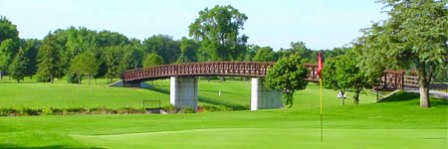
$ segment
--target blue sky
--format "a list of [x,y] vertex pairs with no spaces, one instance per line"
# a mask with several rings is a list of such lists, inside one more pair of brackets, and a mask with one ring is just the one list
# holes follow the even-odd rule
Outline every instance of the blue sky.
[[172,36],[175,40],[188,35],[188,27],[198,16],[198,12],[207,7],[211,8],[216,5],[231,5],[248,16],[243,33],[249,36],[249,43],[264,46],[271,46],[276,50],[280,48],[289,48],[292,41],[304,41],[306,46],[314,50],[319,49],[330,49],[346,45],[361,35],[360,29],[369,27],[372,22],[386,19],[387,15],[381,12],[382,5],[371,0],[269,0],[162,0],[155,1],[151,0],[0,0],[0,15],[5,16],[17,25],[21,38],[35,38],[42,39],[48,32],[73,26],[78,27],[82,26],[96,30],[108,30],[121,33],[131,38],[136,38],[142,40],[156,34],[164,34]]

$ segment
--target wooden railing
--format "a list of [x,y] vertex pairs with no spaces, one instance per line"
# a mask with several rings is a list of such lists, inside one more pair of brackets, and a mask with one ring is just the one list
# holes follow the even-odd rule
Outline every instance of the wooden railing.
[[[139,82],[149,80],[168,78],[172,76],[228,76],[251,77],[265,77],[268,71],[276,62],[229,62],[225,61],[223,62],[202,62],[179,64],[161,65],[152,67],[142,68],[126,71],[123,74],[122,79],[126,82]],[[391,90],[407,88],[418,88],[418,78],[415,72],[407,72],[400,70],[385,70],[384,75],[381,79],[382,83],[377,88],[385,90]],[[315,82],[319,81],[319,77],[317,75],[317,64],[305,64],[305,66],[308,70],[309,74],[305,79],[309,81]]]
[[[275,62],[198,62],[196,63],[174,64],[166,65],[162,65],[125,71],[122,78],[126,82],[132,82],[150,80],[166,78],[173,76],[229,76],[252,77],[265,77],[269,68],[273,66]],[[317,72],[317,64],[305,64],[305,67],[309,70],[309,74],[306,79],[310,81],[318,81]]]
[[419,86],[418,78],[417,74],[413,71],[405,72],[407,71],[401,70],[385,70],[384,73],[383,77],[381,78],[381,82],[382,82],[379,88],[385,90],[392,90],[408,88],[418,88]]

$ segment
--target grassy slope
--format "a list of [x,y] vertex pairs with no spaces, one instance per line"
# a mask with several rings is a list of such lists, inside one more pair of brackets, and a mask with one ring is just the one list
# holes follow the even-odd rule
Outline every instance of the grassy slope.
[[[329,90],[324,90],[324,112],[325,142],[321,143],[319,137],[319,93],[316,85],[310,84],[306,90],[298,92],[295,97],[295,106],[290,109],[277,110],[222,112],[172,115],[82,115],[60,116],[16,117],[0,117],[0,147],[97,147],[120,148],[180,147],[184,148],[203,147],[270,148],[278,147],[287,148],[296,147],[319,148],[355,148],[361,146],[365,148],[447,148],[447,100],[432,99],[434,107],[429,109],[419,109],[418,104],[418,98],[404,94],[393,98],[402,100],[393,100],[375,104],[374,95],[363,96],[361,100],[362,105],[356,106],[347,101],[348,106],[340,106],[339,100],[335,98],[336,92]],[[239,97],[249,97],[249,84],[244,82],[231,82],[225,83],[201,81],[199,94],[204,98],[214,99],[201,104],[209,104],[215,102],[245,105],[250,99],[243,99]],[[158,93],[146,90],[126,89],[116,89],[112,93],[129,94],[142,93],[142,97]],[[109,102],[119,104],[128,102],[117,101],[115,97],[110,94],[105,94],[101,96],[107,98]],[[97,90],[109,91],[109,88],[99,87],[86,87],[94,91],[91,96],[96,96]],[[0,84],[0,92],[4,93],[7,88],[5,84]],[[223,90],[223,96],[217,97],[217,89]],[[14,92],[17,88],[8,90],[7,92]],[[162,80],[160,86],[166,88]],[[59,102],[61,106],[67,105],[63,102]],[[67,85],[61,84],[61,88]]]

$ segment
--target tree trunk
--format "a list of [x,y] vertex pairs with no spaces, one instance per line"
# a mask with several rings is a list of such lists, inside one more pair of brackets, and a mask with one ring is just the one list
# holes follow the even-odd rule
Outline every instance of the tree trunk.
[[428,74],[426,73],[427,69],[425,66],[425,64],[420,64],[418,70],[419,85],[420,99],[420,107],[423,108],[428,108],[430,107],[429,94],[429,90],[430,78],[432,74],[431,72]]
[[88,78],[88,84],[91,85],[91,75],[89,75]]
[[429,91],[428,87],[424,87],[420,86],[419,91],[420,89],[420,107],[423,108],[429,108],[430,106],[429,98],[428,94],[429,96]]
[[0,80],[4,79],[3,78],[2,72],[0,70]]
[[426,78],[425,76],[421,76],[423,77],[419,77],[419,84],[420,100],[420,107],[423,108],[428,108],[430,107],[429,94],[429,83]]
[[359,95],[362,89],[363,88],[359,89],[356,89],[353,102],[354,102],[354,104],[358,105],[359,103]]

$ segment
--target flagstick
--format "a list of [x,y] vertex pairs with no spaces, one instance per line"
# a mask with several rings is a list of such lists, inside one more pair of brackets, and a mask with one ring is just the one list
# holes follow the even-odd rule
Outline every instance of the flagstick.
[[321,142],[323,142],[323,107],[322,92],[322,80],[320,77],[320,110],[321,126]]

